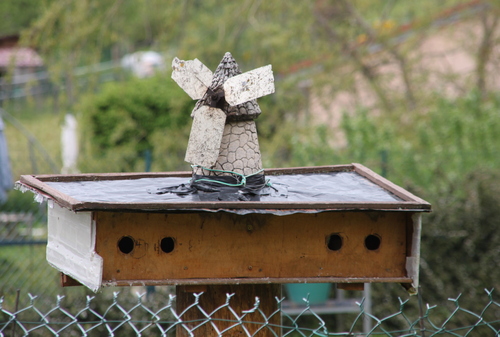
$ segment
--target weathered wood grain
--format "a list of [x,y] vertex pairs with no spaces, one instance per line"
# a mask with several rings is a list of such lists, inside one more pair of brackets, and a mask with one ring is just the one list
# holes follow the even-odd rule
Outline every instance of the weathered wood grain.
[[[407,279],[406,267],[407,228],[406,224],[409,214],[400,212],[343,212],[279,216],[253,214],[244,216],[225,213],[174,214],[124,213],[98,212],[96,216],[97,229],[96,252],[105,258],[103,276],[104,282],[115,282],[121,280],[142,280],[146,277],[151,281],[170,280],[252,278],[269,279],[344,278]],[[125,236],[130,236],[136,243],[133,253],[125,254],[118,249],[118,241]],[[343,247],[335,252],[328,248],[328,238],[336,232],[343,238]],[[368,235],[378,235],[381,241],[379,249],[370,250],[365,247],[365,240]],[[172,252],[167,253],[161,250],[161,240],[166,237],[172,238],[176,245]]]

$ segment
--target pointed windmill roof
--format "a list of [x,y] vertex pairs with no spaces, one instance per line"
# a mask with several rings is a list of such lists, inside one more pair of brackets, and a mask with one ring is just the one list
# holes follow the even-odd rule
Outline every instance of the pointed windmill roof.
[[250,120],[256,119],[261,113],[260,107],[255,99],[235,106],[231,106],[225,101],[224,96],[223,86],[227,79],[242,73],[231,53],[226,52],[214,73],[211,84],[205,94],[197,103],[193,111],[193,112],[197,110],[200,105],[207,105],[217,107],[224,111],[227,116],[227,121]]

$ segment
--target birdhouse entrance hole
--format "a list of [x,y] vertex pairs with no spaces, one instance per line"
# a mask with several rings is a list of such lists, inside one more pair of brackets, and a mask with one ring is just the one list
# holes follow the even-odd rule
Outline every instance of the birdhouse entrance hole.
[[165,237],[161,240],[160,245],[160,247],[163,252],[166,253],[170,253],[174,250],[175,246],[175,242],[173,238],[171,237]]
[[337,233],[333,233],[335,234],[331,234],[327,239],[327,248],[333,251],[337,251],[341,249],[343,244],[343,240],[341,236]]
[[118,249],[124,254],[129,254],[133,251],[135,244],[134,240],[132,237],[128,236],[123,236],[118,242]]
[[381,239],[379,235],[375,234],[369,234],[365,239],[365,247],[369,250],[375,250],[379,249],[381,243]]

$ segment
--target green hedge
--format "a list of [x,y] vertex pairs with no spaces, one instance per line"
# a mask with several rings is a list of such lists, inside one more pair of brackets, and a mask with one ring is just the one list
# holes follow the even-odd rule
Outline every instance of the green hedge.
[[126,82],[107,84],[100,93],[85,97],[80,104],[80,108],[83,115],[84,159],[80,166],[85,171],[144,171],[148,154],[152,154],[153,170],[179,169],[182,165],[182,156],[178,156],[185,148],[191,122],[190,114],[194,103],[171,79],[163,75],[146,79],[132,79]]

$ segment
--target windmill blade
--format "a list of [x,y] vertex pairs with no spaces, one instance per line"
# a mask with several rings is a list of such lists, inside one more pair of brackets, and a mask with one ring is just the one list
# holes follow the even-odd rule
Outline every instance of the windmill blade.
[[179,60],[176,56],[172,63],[172,78],[191,98],[196,100],[202,98],[212,81],[212,72],[202,63],[197,59],[185,61],[183,60]]
[[232,106],[238,105],[246,102],[275,92],[274,79],[271,64],[263,67],[250,71],[244,73],[230,78],[225,81],[224,86],[225,100]]
[[185,157],[185,161],[194,164],[209,168],[214,166],[219,154],[223,134],[226,118],[225,112],[220,109],[210,107],[202,104],[195,112],[192,126]]

